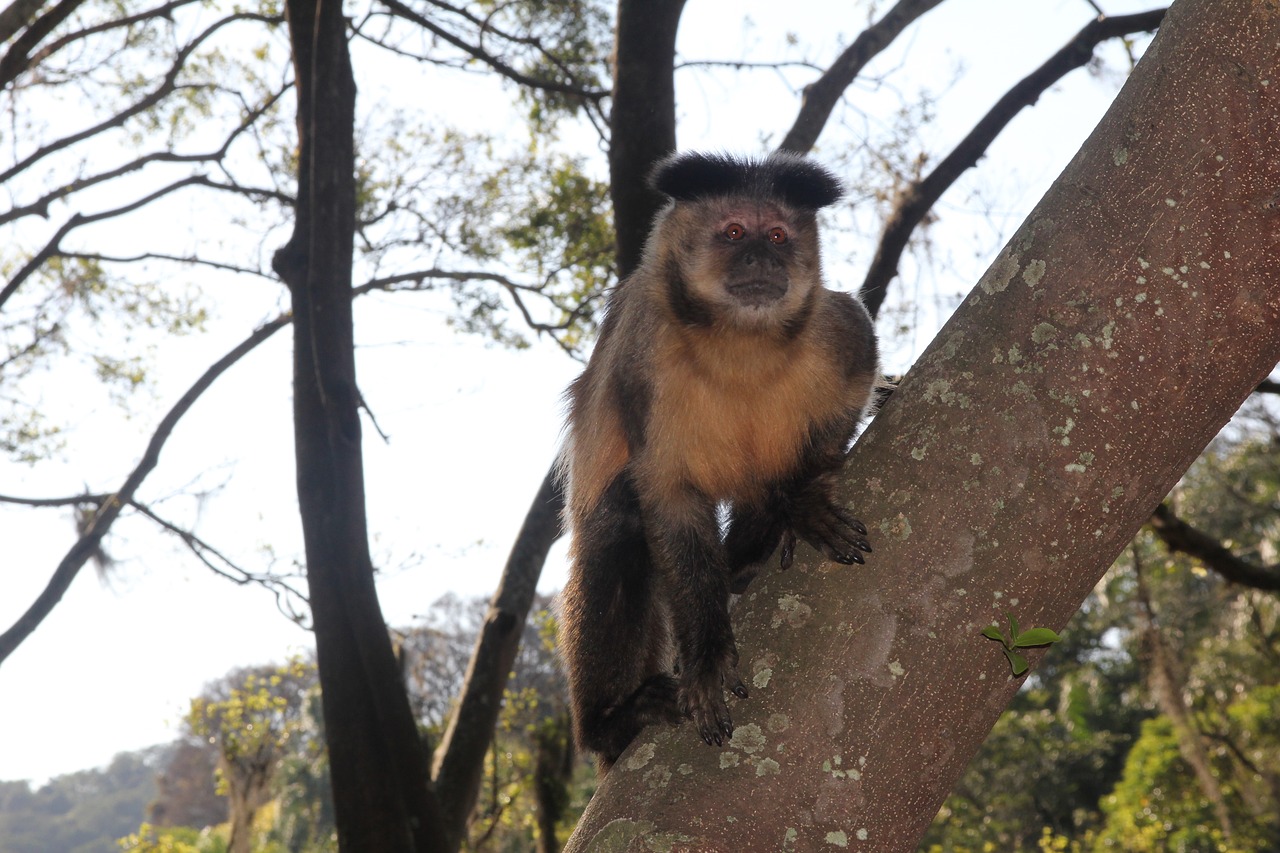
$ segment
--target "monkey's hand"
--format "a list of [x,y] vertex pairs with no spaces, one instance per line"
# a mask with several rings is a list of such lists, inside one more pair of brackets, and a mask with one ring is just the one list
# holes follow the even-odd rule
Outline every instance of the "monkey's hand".
[[681,711],[693,720],[702,739],[706,744],[720,746],[732,737],[733,725],[724,694],[726,688],[744,700],[749,694],[737,672],[738,653],[731,644],[719,661],[700,661],[695,666],[681,669],[679,699]]
[[846,565],[864,563],[863,553],[873,552],[867,538],[867,527],[834,502],[820,484],[814,482],[794,496],[789,514],[789,525],[783,532],[780,551],[780,564],[783,569],[789,568],[793,560],[797,536],[808,542],[830,559]]

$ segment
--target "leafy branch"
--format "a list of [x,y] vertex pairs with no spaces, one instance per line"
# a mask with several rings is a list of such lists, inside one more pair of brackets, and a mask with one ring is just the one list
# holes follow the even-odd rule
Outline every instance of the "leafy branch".
[[1062,639],[1057,633],[1047,628],[1032,628],[1025,631],[1021,631],[1016,617],[1007,613],[1010,628],[1008,636],[994,623],[982,630],[982,634],[988,638],[1000,642],[1011,667],[1012,673],[1015,677],[1023,675],[1030,668],[1027,660],[1017,650],[1046,646]]

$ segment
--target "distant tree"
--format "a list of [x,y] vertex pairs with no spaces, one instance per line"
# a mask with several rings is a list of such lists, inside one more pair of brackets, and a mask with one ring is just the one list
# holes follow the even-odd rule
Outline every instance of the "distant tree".
[[194,735],[207,737],[217,750],[218,792],[227,797],[230,820],[229,853],[250,853],[255,814],[272,798],[272,781],[293,740],[299,736],[304,724],[304,710],[307,693],[314,683],[314,668],[296,660],[282,667],[267,667],[237,671],[207,687],[204,695],[193,700],[185,722]]
[[80,853],[113,853],[116,849],[115,840],[137,827],[148,803],[156,794],[155,775],[167,758],[167,747],[154,747],[140,752],[118,754],[106,768],[82,771],[55,777],[33,792],[27,782],[0,782],[0,849],[8,853],[47,853],[52,850],[76,851]]
[[216,775],[218,763],[218,750],[215,738],[188,737],[176,741],[156,778],[157,796],[147,807],[147,816],[150,823],[159,827],[171,827],[182,826],[200,828],[220,824],[228,821],[228,799],[217,794]]

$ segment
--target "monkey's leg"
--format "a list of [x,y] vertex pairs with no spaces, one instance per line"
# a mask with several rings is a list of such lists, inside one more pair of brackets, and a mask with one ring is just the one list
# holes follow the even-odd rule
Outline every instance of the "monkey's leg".
[[753,504],[734,505],[731,510],[729,524],[724,543],[730,578],[730,591],[735,594],[742,594],[757,575],[764,563],[775,550],[788,527],[784,516],[776,500]]
[[732,735],[733,727],[724,692],[727,688],[742,699],[748,692],[737,672],[738,654],[730,624],[728,611],[729,575],[724,549],[720,540],[714,502],[692,491],[646,505],[646,519],[651,531],[651,542],[670,588],[672,627],[677,646],[680,709],[692,718],[704,743],[720,745]]
[[624,474],[611,484],[581,530],[575,531],[575,554],[571,576],[562,596],[561,652],[568,672],[575,727],[580,745],[601,755],[602,769],[608,769],[642,728],[654,722],[677,723],[683,719],[677,704],[677,683],[669,673],[672,655],[666,616],[657,589],[659,582],[651,560],[635,490]]

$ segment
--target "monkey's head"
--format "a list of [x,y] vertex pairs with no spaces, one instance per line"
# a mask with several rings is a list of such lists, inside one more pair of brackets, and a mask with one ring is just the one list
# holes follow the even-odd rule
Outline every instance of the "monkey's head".
[[666,282],[668,302],[679,321],[696,326],[723,326],[754,330],[787,330],[801,326],[822,280],[816,211],[838,200],[843,192],[837,177],[821,166],[797,155],[778,153],[757,161],[724,155],[690,153],[673,156],[659,163],[651,177],[652,186],[672,199],[655,224],[646,252],[645,264]]

